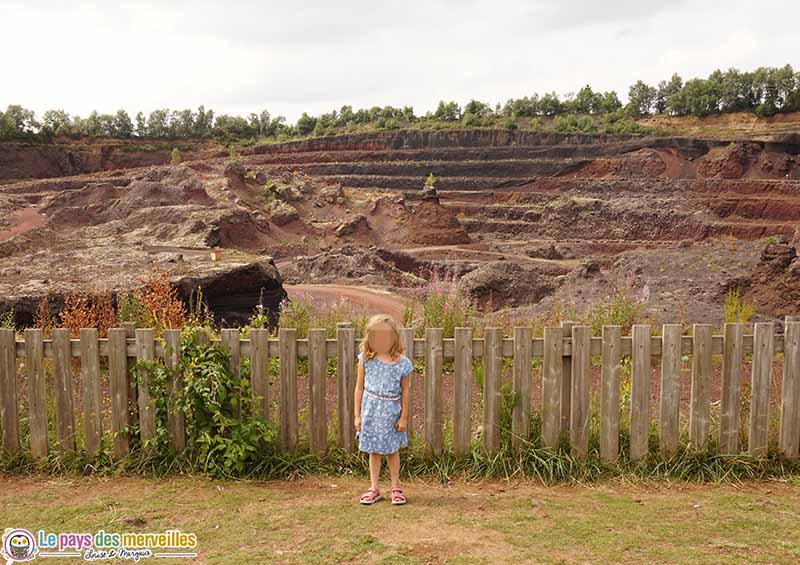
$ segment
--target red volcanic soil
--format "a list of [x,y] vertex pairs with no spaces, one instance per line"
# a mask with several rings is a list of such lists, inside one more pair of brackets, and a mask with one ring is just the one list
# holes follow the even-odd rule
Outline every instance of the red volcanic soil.
[[5,241],[16,235],[24,233],[37,227],[44,226],[47,222],[47,218],[34,207],[29,207],[14,212],[11,216],[11,227],[4,230],[0,230],[0,242]]
[[402,320],[405,304],[403,297],[393,293],[359,286],[333,285],[283,285],[290,299],[304,298],[321,305],[335,303],[345,300],[351,302],[356,310],[362,310],[371,315],[381,313],[389,314],[398,320]]

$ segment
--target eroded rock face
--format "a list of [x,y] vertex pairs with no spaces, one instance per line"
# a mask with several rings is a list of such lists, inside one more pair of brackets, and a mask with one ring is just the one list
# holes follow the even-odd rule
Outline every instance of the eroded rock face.
[[789,243],[787,238],[777,238],[778,243],[770,243],[765,246],[761,254],[761,260],[754,270],[750,278],[749,292],[747,296],[754,304],[758,311],[780,318],[790,315],[800,315],[800,263],[795,246]]
[[556,289],[557,285],[555,277],[566,273],[567,271],[558,267],[526,266],[506,261],[493,261],[479,266],[459,279],[458,286],[476,301],[481,308],[489,304],[494,308],[505,306],[518,306],[536,303]]

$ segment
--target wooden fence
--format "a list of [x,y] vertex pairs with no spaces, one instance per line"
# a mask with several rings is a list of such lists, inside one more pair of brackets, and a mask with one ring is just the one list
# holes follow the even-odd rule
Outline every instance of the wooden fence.
[[[650,325],[634,325],[630,336],[623,336],[619,326],[603,326],[601,337],[593,337],[589,327],[570,323],[545,328],[543,338],[534,338],[532,327],[515,327],[511,336],[503,336],[501,328],[485,328],[483,337],[474,336],[471,328],[456,328],[453,338],[444,338],[441,328],[426,328],[425,338],[415,338],[411,329],[401,329],[401,340],[409,357],[425,359],[421,392],[411,386],[411,395],[424,395],[424,441],[429,454],[438,455],[443,452],[443,360],[454,360],[452,412],[453,451],[463,454],[471,449],[472,427],[473,358],[482,358],[482,445],[490,454],[499,450],[502,402],[503,358],[513,357],[512,385],[516,400],[512,414],[512,445],[517,448],[530,436],[531,391],[534,378],[541,378],[541,439],[543,446],[556,449],[563,434],[568,434],[571,454],[580,460],[588,457],[592,361],[600,358],[599,450],[602,461],[615,462],[620,452],[620,383],[624,356],[630,356],[629,458],[641,461],[649,452],[651,412],[658,413],[659,449],[666,457],[677,452],[679,441],[681,370],[684,356],[691,356],[691,395],[688,415],[690,444],[700,450],[707,446],[710,435],[712,356],[722,356],[719,432],[719,448],[724,455],[745,451],[757,457],[768,453],[772,367],[776,354],[783,354],[783,375],[780,388],[778,449],[786,458],[797,458],[800,445],[800,317],[787,318],[784,333],[776,333],[776,323],[756,323],[751,336],[741,324],[725,324],[723,335],[712,335],[713,325],[695,323],[690,336],[683,335],[682,325],[664,325],[660,335],[652,335]],[[155,405],[145,381],[133,386],[128,367],[136,360],[165,359],[166,366],[176,366],[180,330],[166,330],[163,340],[155,338],[153,330],[128,327],[109,330],[107,339],[99,339],[97,329],[81,329],[79,339],[71,339],[67,330],[56,329],[46,341],[40,329],[25,329],[23,340],[17,341],[13,330],[0,330],[0,421],[4,451],[20,451],[19,400],[16,358],[25,358],[30,451],[34,457],[48,456],[48,394],[53,395],[56,436],[60,451],[76,449],[71,361],[80,358],[85,449],[89,458],[99,450],[103,433],[112,433],[114,454],[121,457],[130,449],[125,426],[138,420],[142,440],[156,436]],[[241,339],[237,329],[222,329],[221,341],[231,352],[232,370],[238,375],[242,357],[250,357],[251,383],[259,415],[279,421],[281,447],[293,451],[298,446],[298,357],[308,358],[308,425],[310,450],[323,453],[327,447],[328,422],[325,391],[329,359],[336,359],[337,444],[346,450],[354,450],[353,401],[356,373],[356,336],[353,328],[340,323],[335,339],[327,339],[325,329],[309,329],[307,338],[298,340],[296,329],[280,328],[276,339],[265,330],[250,330],[249,339]],[[745,355],[752,355],[747,445],[740,447],[740,409]],[[111,414],[109,431],[102,428],[100,358],[107,358]],[[184,421],[180,414],[168,414],[170,443],[178,452],[185,447]],[[279,414],[270,414],[272,399],[269,358],[279,359]],[[652,369],[660,362],[660,396],[656,406],[651,406]],[[52,359],[54,388],[47,390],[44,359]],[[182,386],[178,377],[167,384],[171,396]],[[539,359],[542,371],[533,371],[533,361]]]

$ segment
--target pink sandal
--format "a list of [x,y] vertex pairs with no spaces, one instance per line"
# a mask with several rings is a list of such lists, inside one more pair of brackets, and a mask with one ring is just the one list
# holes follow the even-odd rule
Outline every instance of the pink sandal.
[[378,489],[376,488],[370,487],[365,493],[361,495],[360,499],[360,503],[365,505],[369,505],[373,504],[378,501],[382,498]]
[[393,505],[399,505],[406,504],[407,500],[402,490],[402,489],[396,487],[391,489],[391,499]]

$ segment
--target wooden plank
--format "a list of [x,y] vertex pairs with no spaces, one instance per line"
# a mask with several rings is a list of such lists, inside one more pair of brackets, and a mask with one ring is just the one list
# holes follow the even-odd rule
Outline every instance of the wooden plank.
[[[561,402],[560,406],[561,412],[561,429],[562,433],[568,432],[570,424],[572,386],[571,382],[572,374],[571,342],[564,347],[564,356],[562,359],[562,378]],[[571,341],[572,335],[572,329],[575,324],[575,321],[561,321],[562,335],[565,340]],[[566,356],[568,351],[570,351],[570,355]]]
[[111,401],[111,428],[113,435],[113,452],[116,457],[125,456],[129,451],[129,442],[127,429],[128,423],[128,394],[129,390],[128,375],[127,347],[126,342],[127,336],[125,328],[110,328],[108,332],[108,361]]
[[177,407],[177,399],[183,389],[183,378],[180,361],[181,351],[181,329],[165,329],[164,334],[165,350],[164,354],[165,360],[165,365],[169,371],[169,375],[167,383],[168,405],[168,414],[169,446],[179,454],[184,450],[186,445],[185,422],[185,414]]
[[514,343],[513,390],[515,401],[512,411],[512,448],[518,449],[527,443],[530,435],[530,416],[531,396],[530,389],[531,385],[532,345],[533,327],[514,327],[513,331]]
[[24,331],[28,393],[28,407],[31,444],[31,453],[34,458],[44,458],[48,456],[48,424],[45,376],[44,372],[43,337],[41,329],[28,328]]
[[96,328],[80,328],[81,374],[83,388],[83,402],[85,433],[85,444],[87,458],[91,460],[96,456],[101,446],[102,436],[102,412],[100,386],[99,353],[99,336]]
[[[409,403],[408,401],[409,411],[407,418],[407,435],[410,440],[414,435],[414,398],[417,393],[416,388],[416,383],[415,374],[412,373],[409,379],[408,387]],[[405,354],[413,364],[415,355],[414,348],[414,337],[413,328],[400,328],[399,331],[401,344]]]
[[637,324],[632,327],[632,366],[631,389],[630,440],[630,457],[632,461],[639,461],[647,456],[649,449],[649,405],[651,370],[651,350],[650,325]]
[[326,333],[325,328],[314,328],[308,330],[309,355],[309,397],[310,403],[309,424],[310,448],[312,452],[323,453],[327,450],[327,427],[325,397],[327,374]]
[[473,332],[471,327],[457,327],[454,331],[455,357],[454,396],[453,429],[454,436],[453,441],[454,451],[458,456],[470,452],[471,442],[471,403],[473,376]]
[[561,407],[562,375],[563,365],[562,361],[563,341],[563,330],[559,327],[545,327],[544,332],[544,346],[542,376],[542,438],[544,446],[553,449],[558,449],[561,429]]
[[754,346],[752,362],[752,368],[750,418],[748,452],[753,456],[766,456],[768,447],[768,422],[769,402],[773,356],[774,322],[759,322],[754,325]]
[[[141,371],[137,386],[138,408],[141,439],[143,443],[156,439],[156,407],[149,390],[149,379],[146,371]],[[137,328],[135,332],[137,355],[137,361],[152,362],[155,358],[154,330],[149,328]]]
[[[230,362],[230,366],[234,379],[238,381],[241,377],[241,338],[239,328],[223,328],[221,331],[221,341],[224,346],[230,353],[231,357]],[[241,399],[237,399],[234,408],[234,416],[241,419]]]
[[590,384],[591,380],[591,364],[590,349],[591,327],[574,325],[572,329],[571,398],[570,413],[570,432],[571,454],[577,460],[585,461],[588,457]]
[[[134,341],[134,353],[132,357],[128,352],[127,363],[128,372],[127,379],[129,388],[128,393],[128,418],[129,426],[134,427],[138,424],[138,384],[134,378],[131,370],[133,365],[136,361],[136,347]],[[135,340],[135,334],[136,326],[134,322],[122,322],[121,327],[125,330],[126,340]],[[126,343],[126,352],[127,350],[127,341]]]
[[339,446],[348,451],[353,451],[355,446],[354,408],[356,371],[355,330],[349,325],[337,324],[337,385],[338,407],[338,440]]
[[800,322],[787,319],[784,332],[784,357],[781,396],[780,430],[779,449],[787,459],[796,459],[798,455],[798,449],[800,442],[800,395]]
[[692,369],[689,428],[690,444],[694,449],[703,450],[707,448],[710,422],[710,384],[712,376],[712,336],[713,326],[709,324],[693,324]]
[[600,452],[601,460],[606,463],[613,463],[617,461],[619,453],[620,386],[621,356],[621,326],[603,326],[602,333],[601,403],[600,428]]
[[2,447],[5,453],[16,453],[20,451],[18,405],[19,399],[17,391],[15,330],[0,327],[0,423],[2,427]]
[[721,395],[720,433],[720,453],[725,454],[738,454],[739,448],[740,390],[743,366],[743,341],[744,325],[736,323],[726,323],[724,327],[724,335]]
[[680,391],[682,359],[681,346],[683,328],[681,324],[665,324],[662,328],[661,369],[659,416],[659,447],[664,457],[669,458],[676,454],[678,447],[680,416]]
[[56,411],[56,425],[59,442],[59,448],[61,452],[74,452],[76,448],[76,441],[72,383],[72,366],[70,334],[68,329],[57,328],[52,330],[52,339],[54,382]]
[[250,330],[251,348],[251,383],[252,393],[256,403],[256,413],[269,422],[270,416],[271,388],[269,374],[269,330],[261,328],[255,328]]
[[280,389],[280,444],[283,449],[291,451],[296,448],[298,433],[297,375],[296,365],[297,347],[296,328],[279,328],[279,343]]
[[443,427],[442,380],[443,358],[442,340],[443,332],[442,328],[426,328],[425,335],[425,421],[424,428],[427,453],[437,456],[441,455],[443,447]]

